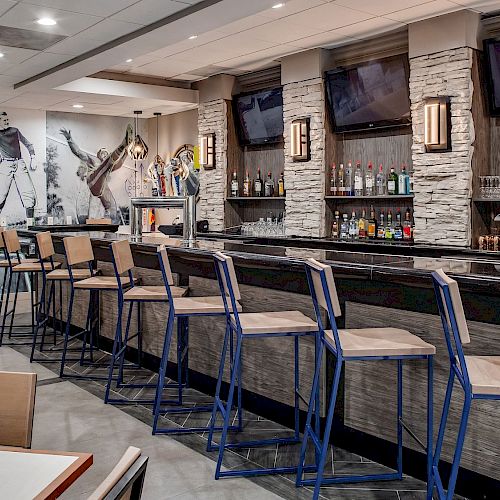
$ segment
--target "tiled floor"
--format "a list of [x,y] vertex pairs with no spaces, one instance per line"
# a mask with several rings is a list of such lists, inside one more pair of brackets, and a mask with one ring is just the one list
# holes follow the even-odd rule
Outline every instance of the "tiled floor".
[[[57,364],[38,365],[29,363],[27,347],[0,348],[0,370],[36,371],[39,375],[34,433],[33,448],[94,452],[94,466],[70,489],[64,499],[83,499],[103,477],[129,444],[138,446],[150,457],[144,492],[144,499],[269,499],[275,498],[296,499],[308,499],[312,497],[310,488],[295,488],[293,476],[266,476],[249,479],[232,478],[215,481],[213,477],[217,455],[206,451],[207,433],[172,436],[151,436],[152,415],[150,406],[136,405],[110,406],[102,403],[104,389],[102,381],[62,381],[51,371],[58,368]],[[425,500],[425,483],[406,476],[402,482],[364,483],[360,485],[338,485],[322,488],[322,498],[348,500]],[[255,450],[241,449],[226,452],[224,464],[225,468],[254,467],[273,465],[292,465],[297,462],[298,445],[287,445]],[[337,474],[360,472],[371,473],[385,471],[384,467],[337,448],[328,467]],[[261,436],[270,437],[290,435],[290,430],[245,411],[244,416],[244,432],[232,437],[239,440]],[[161,423],[166,427],[203,426],[208,423],[209,413],[192,413],[182,415],[164,415]],[[152,390],[121,389],[113,394],[131,399],[152,397]],[[211,403],[210,397],[188,388],[185,401],[191,405]],[[145,371],[134,374],[136,380],[155,381],[156,374]],[[101,369],[80,367],[77,363],[69,367],[68,373],[91,370],[104,373]]]

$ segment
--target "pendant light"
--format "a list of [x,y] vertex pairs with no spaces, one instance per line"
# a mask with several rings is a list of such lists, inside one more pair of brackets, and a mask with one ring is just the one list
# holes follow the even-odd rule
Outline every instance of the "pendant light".
[[144,141],[138,133],[138,118],[142,113],[142,111],[134,111],[135,117],[135,137],[128,149],[130,157],[136,161],[143,160],[147,157],[148,153],[148,147]]

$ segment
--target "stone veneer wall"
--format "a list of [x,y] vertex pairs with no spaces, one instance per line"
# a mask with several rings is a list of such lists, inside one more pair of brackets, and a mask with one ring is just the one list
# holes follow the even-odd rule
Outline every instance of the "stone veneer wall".
[[[473,50],[465,47],[414,58],[410,60],[410,94],[413,129],[412,157],[414,172],[414,191],[415,242],[420,243],[444,244],[464,247],[470,245],[472,174],[472,160],[475,138],[473,118],[471,113],[473,89],[472,74]],[[452,151],[445,153],[426,153],[424,143],[424,98],[449,95],[451,104],[451,131]]]
[[198,130],[200,136],[210,133],[215,133],[216,164],[216,168],[211,170],[206,170],[202,169],[200,173],[200,186],[197,219],[207,219],[209,223],[209,227],[211,231],[221,231],[224,227],[224,211],[226,192],[227,148],[227,103],[223,98],[209,102],[200,104],[198,110]]
[[[325,104],[324,85],[321,77],[296,83],[285,84],[283,88],[283,103],[285,155],[284,171],[286,190],[286,235],[310,236],[318,237],[325,235],[325,209],[324,205],[325,181]],[[290,153],[290,123],[296,118],[310,117],[311,157],[310,162],[293,162]]]

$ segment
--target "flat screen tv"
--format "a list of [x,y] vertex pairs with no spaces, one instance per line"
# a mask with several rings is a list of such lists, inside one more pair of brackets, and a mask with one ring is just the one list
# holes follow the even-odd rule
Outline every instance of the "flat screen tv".
[[409,66],[407,54],[402,54],[368,62],[349,67],[339,68],[326,72],[326,89],[330,112],[335,132],[340,132],[406,125],[411,123],[409,92]]
[[249,93],[237,95],[233,99],[235,110],[235,118],[241,144],[246,145],[250,145],[269,144],[281,142],[283,138],[283,105],[282,88],[266,90],[253,93]]
[[500,116],[500,41],[491,39],[484,41],[485,66],[487,90],[490,112],[494,116]]

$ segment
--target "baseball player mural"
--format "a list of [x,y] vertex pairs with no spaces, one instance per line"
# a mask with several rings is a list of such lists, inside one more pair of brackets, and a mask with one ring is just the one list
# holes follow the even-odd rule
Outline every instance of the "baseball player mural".
[[[7,112],[0,110],[0,214],[2,213],[11,189],[16,191],[20,201],[26,212],[26,217],[34,218],[34,211],[37,201],[35,187],[30,172],[36,170],[35,155],[35,151],[33,146],[16,127],[11,126]],[[23,158],[27,158],[26,151],[29,156],[29,161]]]

